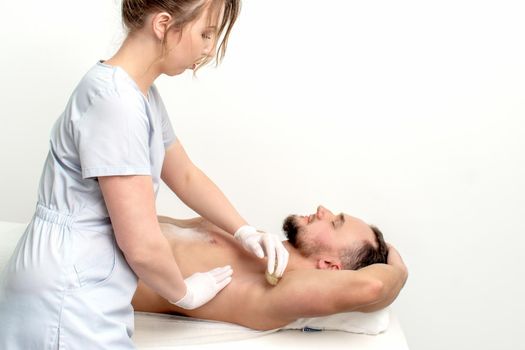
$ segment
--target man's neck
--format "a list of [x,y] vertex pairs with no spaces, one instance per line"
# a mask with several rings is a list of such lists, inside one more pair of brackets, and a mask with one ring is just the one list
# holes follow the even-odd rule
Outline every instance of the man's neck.
[[284,243],[285,248],[289,251],[289,259],[287,267],[285,271],[301,270],[308,269],[316,269],[316,262],[311,259],[307,258],[300,254],[301,253],[286,240]]

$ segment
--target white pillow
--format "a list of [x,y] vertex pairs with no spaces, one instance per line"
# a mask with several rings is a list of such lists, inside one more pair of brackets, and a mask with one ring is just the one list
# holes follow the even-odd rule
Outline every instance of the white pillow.
[[300,319],[282,328],[285,329],[300,329],[304,331],[338,330],[354,333],[359,333],[376,335],[384,331],[388,328],[390,317],[388,308],[369,313],[353,312],[340,313],[327,316],[310,318],[304,318]]
[[[277,332],[281,329],[274,329],[266,331],[258,331],[235,324],[224,322],[187,317],[176,315],[141,312],[135,311],[135,331],[132,340],[141,348],[151,348],[169,344],[177,344],[178,346],[230,341],[254,338]],[[290,330],[299,329],[304,331],[323,330],[336,330],[355,333],[377,334],[387,329],[389,321],[389,311],[385,309],[372,313],[363,313],[355,312],[341,313],[324,317],[300,319],[282,328]]]

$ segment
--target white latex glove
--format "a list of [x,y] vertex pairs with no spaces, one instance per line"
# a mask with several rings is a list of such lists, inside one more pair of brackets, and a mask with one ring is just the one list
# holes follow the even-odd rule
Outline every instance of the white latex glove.
[[277,235],[269,233],[257,231],[254,227],[247,225],[240,227],[235,233],[234,237],[241,242],[244,248],[250,252],[254,253],[257,257],[262,258],[266,255],[268,259],[267,269],[269,274],[273,275],[279,278],[283,275],[288,262],[289,254],[279,237]]
[[188,277],[184,280],[186,285],[187,290],[185,296],[176,302],[169,301],[179,307],[190,310],[200,307],[215,297],[217,293],[230,283],[232,279],[231,278],[233,271],[230,265],[214,269],[207,272],[198,272]]

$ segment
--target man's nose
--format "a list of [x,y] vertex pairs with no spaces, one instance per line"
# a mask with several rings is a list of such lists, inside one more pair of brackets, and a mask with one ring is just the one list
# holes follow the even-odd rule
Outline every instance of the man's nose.
[[332,212],[323,206],[321,205],[320,204],[317,208],[316,216],[318,220],[326,219],[330,219],[334,216]]
[[317,208],[317,210],[316,214],[317,218],[321,220],[322,219],[326,216],[327,209],[325,208],[321,205],[320,204]]

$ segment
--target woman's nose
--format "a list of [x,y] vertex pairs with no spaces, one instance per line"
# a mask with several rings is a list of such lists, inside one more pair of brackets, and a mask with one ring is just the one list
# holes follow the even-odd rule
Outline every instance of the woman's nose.
[[203,51],[203,55],[207,58],[213,58],[215,53],[216,42],[212,43],[210,43],[205,47]]
[[213,51],[211,47],[206,48],[203,52],[203,58],[213,58]]

